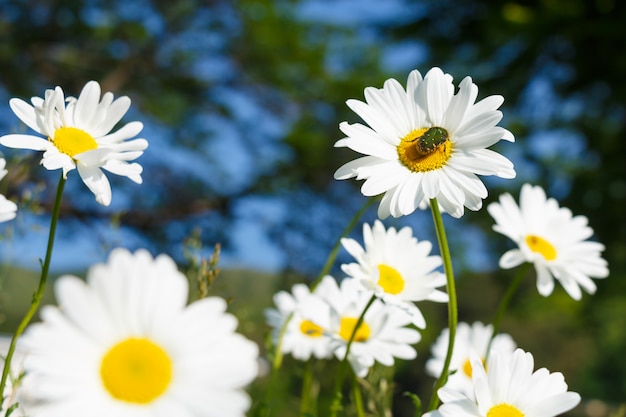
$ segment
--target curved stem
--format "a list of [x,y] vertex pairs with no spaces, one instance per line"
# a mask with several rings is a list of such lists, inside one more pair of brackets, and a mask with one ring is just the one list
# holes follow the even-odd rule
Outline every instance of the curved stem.
[[366,200],[364,204],[357,212],[350,221],[337,240],[332,249],[319,275],[311,285],[311,290],[312,292],[315,288],[328,273],[334,263],[341,245],[341,240],[349,234],[356,225],[359,220],[367,210],[378,198],[373,197]]
[[493,332],[487,348],[487,351],[485,355],[485,362],[486,364],[490,351],[492,342],[499,330],[501,321],[515,292],[518,288],[530,265],[528,262],[520,268],[508,287],[498,307],[493,323]]
[[334,393],[331,398],[333,398],[330,411],[330,417],[335,417],[341,408],[341,390],[346,370],[348,363],[348,359],[351,347],[359,327],[363,324],[365,314],[376,299],[376,295],[372,295],[358,319],[355,325],[346,347],[346,351],[342,360],[339,366],[337,377],[335,381]]
[[2,394],[2,400],[7,378],[10,371],[10,366],[18,338],[24,331],[37,310],[41,301],[46,286],[49,270],[57,224],[59,216],[63,191],[66,180],[61,173],[57,189],[52,214],[46,253],[44,261],[42,265],[42,269],[38,287],[32,299],[31,305],[26,314],[15,331],[13,336],[6,356],[0,384],[0,394]]
[[458,311],[454,277],[451,258],[446,235],[438,203],[436,199],[430,199],[430,206],[436,231],[446,279],[447,292],[449,297],[448,308],[448,324],[449,334],[448,347],[441,374],[435,384],[433,393],[430,401],[428,410],[434,410],[439,405],[439,399],[437,395],[438,390],[444,385],[447,380],[454,344],[458,319]]
[[352,379],[352,387],[353,399],[357,416],[358,417],[365,417],[365,414],[363,404],[363,400],[358,381],[358,380],[355,374]]
[[313,359],[309,359],[307,362],[303,377],[301,395],[300,407],[300,411],[299,415],[302,417],[306,417],[308,415],[312,415],[311,398],[312,385],[313,377]]

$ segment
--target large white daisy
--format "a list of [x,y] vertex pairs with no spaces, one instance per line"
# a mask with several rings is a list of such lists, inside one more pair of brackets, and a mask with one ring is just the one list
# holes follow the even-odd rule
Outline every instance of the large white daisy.
[[552,417],[570,410],[580,402],[580,394],[569,391],[561,373],[550,373],[545,367],[533,372],[534,360],[531,354],[518,349],[512,355],[495,352],[489,357],[487,374],[480,359],[476,355],[472,359],[474,396],[469,397],[461,392],[445,387],[439,390],[438,394],[443,404],[434,412],[427,414],[433,417]]
[[111,200],[111,190],[109,182],[102,169],[117,175],[125,176],[140,184],[142,168],[138,163],[128,163],[141,155],[148,145],[145,139],[126,140],[135,137],[144,127],[141,122],[130,122],[114,132],[110,132],[130,108],[131,100],[125,96],[113,100],[113,93],[107,92],[101,97],[100,85],[95,81],[90,81],[83,88],[78,98],[70,97],[65,99],[63,90],[58,86],[53,90],[46,90],[44,98],[36,97],[31,98],[32,105],[18,98],[10,99],[10,106],[14,113],[29,127],[45,137],[22,134],[11,134],[0,137],[0,144],[8,147],[44,151],[41,163],[49,170],[63,169],[63,175],[76,168],[85,184],[94,194],[98,203],[108,206]]
[[[493,333],[493,325],[485,325],[480,322],[474,322],[471,326],[467,323],[461,321],[457,327],[455,341],[449,368],[450,374],[445,386],[465,394],[469,397],[473,396],[472,370],[470,356],[473,351],[484,361],[487,356],[487,352]],[[449,329],[445,327],[431,348],[432,356],[426,363],[426,372],[437,379],[442,372],[449,342]],[[494,352],[498,351],[507,354],[512,354],[516,348],[516,344],[509,334],[496,334],[491,343],[489,356]]]
[[448,295],[436,288],[446,284],[445,274],[433,270],[442,264],[441,257],[429,254],[433,245],[428,241],[418,241],[413,235],[410,227],[404,227],[398,231],[392,227],[386,230],[382,222],[376,220],[372,228],[367,224],[363,225],[364,248],[353,239],[345,238],[341,241],[345,249],[354,257],[357,263],[343,264],[341,269],[348,275],[357,279],[367,289],[372,291],[387,304],[398,306],[409,315],[413,324],[420,328],[426,328],[426,323],[422,313],[414,303],[416,301],[429,300],[439,302],[448,302]]
[[86,283],[75,276],[63,276],[55,284],[55,291],[60,307],[47,306],[41,311],[42,323],[33,324],[24,335],[23,341],[28,353],[25,363],[26,375],[25,385],[33,396],[27,404],[32,416],[40,417],[129,416],[211,416],[216,417],[243,416],[250,404],[250,399],[241,389],[257,376],[258,346],[235,332],[238,320],[225,312],[226,302],[219,297],[206,298],[187,305],[188,283],[171,258],[163,254],[155,258],[142,249],[132,254],[123,249],[116,249],[111,254],[107,264],[94,265],[89,271]]
[[287,322],[281,343],[281,352],[289,353],[296,359],[304,361],[308,360],[312,355],[318,359],[331,358],[332,354],[331,338],[326,330],[315,323],[327,323],[330,312],[330,306],[315,294],[310,292],[309,288],[303,284],[297,284],[293,286],[291,294],[285,291],[280,291],[274,295],[274,302],[277,308],[265,310],[266,320],[273,329],[272,336],[275,344],[277,343],[283,328]]
[[556,199],[548,198],[541,187],[524,184],[521,190],[519,207],[515,202],[512,196],[507,193],[500,196],[499,203],[493,203],[488,206],[488,211],[496,222],[493,229],[514,241],[519,246],[503,254],[499,263],[502,268],[509,269],[526,262],[534,264],[537,274],[537,287],[540,294],[544,296],[551,294],[554,288],[554,279],[558,280],[570,296],[578,301],[582,296],[580,287],[590,294],[596,293],[596,286],[591,278],[606,278],[609,272],[606,260],[600,256],[605,247],[597,242],[587,241],[593,234],[592,228],[588,226],[588,218],[580,215],[574,217],[569,209],[560,207]]
[[[411,346],[421,340],[421,335],[416,330],[406,327],[410,322],[408,316],[397,309],[375,300],[365,314],[363,322],[356,330],[355,336],[349,352],[348,359],[356,375],[364,378],[376,361],[386,366],[393,366],[395,358],[408,360],[413,359],[417,356],[416,350]],[[360,317],[371,297],[371,292],[362,291],[361,285],[352,278],[345,278],[339,286],[334,278],[330,276],[325,276],[316,289],[316,293],[331,306],[331,314],[328,321],[315,323],[327,331],[333,339],[334,351],[337,358],[342,360],[346,353],[348,343]]]
[[502,140],[514,141],[513,134],[497,125],[503,114],[497,110],[503,102],[503,96],[490,96],[475,104],[479,90],[469,77],[464,78],[455,94],[451,76],[442,72],[440,68],[432,68],[423,79],[419,71],[415,70],[409,74],[406,91],[395,79],[388,79],[381,90],[371,87],[365,89],[365,102],[349,99],[346,104],[369,125],[341,123],[340,128],[347,137],[336,142],[335,147],[347,147],[366,156],[347,163],[335,172],[335,179],[347,179],[353,177],[366,180],[360,190],[367,196],[384,194],[378,210],[379,218],[406,216],[419,208],[426,208],[430,199],[437,198],[442,209],[455,217],[463,216],[464,207],[479,211],[488,192],[477,175],[494,175],[504,178],[513,178],[515,174],[512,163],[503,156],[486,148]]
[[[5,196],[0,194],[0,222],[4,222],[12,219],[16,217],[17,205],[13,202],[7,199]],[[6,164],[6,160],[4,158],[0,158],[0,180],[4,178],[8,171],[5,168]]]

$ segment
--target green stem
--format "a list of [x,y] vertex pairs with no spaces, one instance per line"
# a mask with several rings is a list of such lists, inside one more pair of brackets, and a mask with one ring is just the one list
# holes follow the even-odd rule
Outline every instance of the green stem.
[[520,268],[508,287],[506,292],[499,305],[493,322],[493,331],[485,356],[485,363],[486,363],[490,353],[491,345],[500,328],[501,321],[515,292],[516,292],[530,265],[531,264],[527,263]]
[[438,203],[436,199],[430,199],[430,206],[436,231],[446,279],[447,290],[449,298],[448,307],[448,324],[449,334],[448,347],[441,374],[435,383],[434,390],[429,405],[428,411],[436,409],[439,403],[437,392],[444,385],[447,380],[454,344],[458,319],[457,301],[452,263],[448,244],[443,222]]
[[319,275],[311,285],[311,290],[312,292],[315,288],[328,273],[334,263],[341,245],[341,240],[349,234],[356,225],[359,220],[367,210],[378,198],[373,197],[368,199],[367,199],[363,206],[357,212],[350,221],[337,240],[332,249]]
[[335,383],[334,392],[331,398],[333,398],[330,410],[330,417],[335,417],[341,408],[341,390],[347,366],[348,366],[348,359],[351,347],[359,327],[363,324],[365,314],[376,299],[376,295],[372,295],[356,323],[346,347],[346,351],[340,365]]
[[32,299],[31,306],[15,331],[13,336],[5,359],[4,366],[0,383],[0,394],[2,394],[1,404],[4,398],[3,394],[6,385],[6,381],[10,371],[10,366],[18,338],[24,331],[37,310],[41,301],[46,286],[49,270],[57,224],[59,216],[63,191],[66,180],[61,174],[57,188],[51,219],[47,248],[44,262],[43,263],[38,287]]
[[353,395],[353,399],[357,416],[358,417],[365,417],[365,413],[364,411],[362,395],[359,386],[357,377],[353,373],[352,389]]
[[301,395],[300,412],[299,416],[304,417],[311,414],[312,409],[311,404],[311,392],[313,377],[313,360],[309,359],[307,362],[303,378]]

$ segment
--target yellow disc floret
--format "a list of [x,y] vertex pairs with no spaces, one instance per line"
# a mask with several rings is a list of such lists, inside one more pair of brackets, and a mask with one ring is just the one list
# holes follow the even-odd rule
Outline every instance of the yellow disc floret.
[[395,295],[401,292],[404,288],[405,282],[401,274],[394,268],[390,266],[383,264],[379,264],[378,267],[379,276],[377,284],[387,293]]
[[505,403],[501,403],[490,408],[487,413],[486,417],[524,417],[524,415],[519,409],[514,406]]
[[303,320],[300,325],[300,331],[304,334],[310,337],[321,337],[323,334],[323,328],[317,325],[309,320]]
[[[359,318],[351,317],[342,317],[340,323],[340,327],[339,334],[345,341],[349,341],[353,333]],[[354,337],[353,342],[363,342],[368,340],[370,336],[371,331],[369,326],[363,321],[359,326]]]
[[[472,370],[473,370],[471,362],[469,358],[465,361],[465,362],[462,369],[466,376],[470,378],[472,378],[473,373]],[[485,366],[485,362],[483,358],[482,360],[483,366]]]
[[398,157],[401,163],[413,172],[425,172],[439,169],[446,164],[452,153],[452,144],[445,129],[437,127],[435,128],[426,128],[416,129],[412,131],[403,138],[397,146]]
[[97,143],[91,135],[80,129],[72,127],[62,127],[55,130],[54,137],[50,139],[51,141],[59,151],[73,158],[74,156],[83,152],[95,149],[98,147]]
[[534,235],[529,235],[525,237],[525,241],[528,246],[532,251],[540,254],[548,261],[554,260],[557,256],[557,252],[555,248],[551,243],[544,239],[538,236]]
[[111,396],[119,400],[139,404],[147,404],[158,398],[167,390],[172,378],[172,365],[170,357],[160,346],[145,338],[129,338],[113,346],[103,357],[100,368],[100,375],[104,386]]

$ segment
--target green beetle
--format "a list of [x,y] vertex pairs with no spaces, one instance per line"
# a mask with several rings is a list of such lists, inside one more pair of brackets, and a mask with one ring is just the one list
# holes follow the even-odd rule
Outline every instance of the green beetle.
[[416,149],[419,154],[423,155],[427,155],[434,151],[437,147],[445,142],[448,138],[448,133],[445,129],[438,127],[431,127],[423,134],[415,139],[416,143]]

